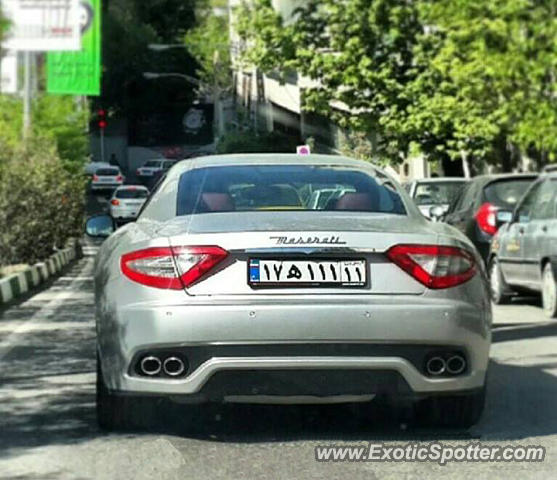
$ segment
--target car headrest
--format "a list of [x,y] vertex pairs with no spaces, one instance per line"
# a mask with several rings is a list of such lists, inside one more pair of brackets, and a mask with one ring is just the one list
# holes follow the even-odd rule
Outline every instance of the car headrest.
[[368,193],[346,193],[338,199],[335,205],[335,210],[342,210],[365,211],[373,211],[377,210],[377,206]]
[[232,197],[227,193],[202,193],[202,201],[208,212],[222,212],[231,211],[235,210],[235,206]]

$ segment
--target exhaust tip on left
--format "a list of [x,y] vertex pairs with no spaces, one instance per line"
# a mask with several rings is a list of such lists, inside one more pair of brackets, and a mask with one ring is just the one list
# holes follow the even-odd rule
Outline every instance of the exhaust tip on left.
[[154,376],[160,373],[162,366],[161,360],[157,357],[153,356],[147,356],[141,360],[140,367],[142,373],[148,376]]

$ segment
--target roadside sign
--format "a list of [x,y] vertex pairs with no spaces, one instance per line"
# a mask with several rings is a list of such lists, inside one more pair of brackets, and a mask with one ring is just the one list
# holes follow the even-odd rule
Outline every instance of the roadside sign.
[[7,50],[28,51],[78,50],[81,46],[79,24],[79,0],[1,0],[2,13],[10,23],[6,36],[2,43],[2,48]]
[[300,155],[310,155],[311,151],[311,150],[309,145],[299,145],[301,146],[297,146],[297,154]]
[[49,52],[47,56],[47,92],[53,94],[65,94],[95,96],[99,96],[101,87],[101,15],[100,0],[80,0],[80,23],[82,50],[77,52]]

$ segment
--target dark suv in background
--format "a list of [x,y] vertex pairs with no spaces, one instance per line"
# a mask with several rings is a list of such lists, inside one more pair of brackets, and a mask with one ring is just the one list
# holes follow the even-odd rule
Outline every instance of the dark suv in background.
[[497,175],[486,175],[475,177],[465,186],[456,201],[450,206],[448,211],[443,218],[444,221],[457,228],[467,235],[476,246],[485,262],[489,254],[491,240],[502,223],[509,220],[509,218],[499,218],[497,214],[500,210],[504,215],[509,216],[509,212],[514,210],[515,206],[538,175],[534,174],[501,174]]

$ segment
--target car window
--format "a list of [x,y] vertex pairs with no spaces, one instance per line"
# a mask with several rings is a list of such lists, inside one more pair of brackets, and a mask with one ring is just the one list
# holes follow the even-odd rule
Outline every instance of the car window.
[[529,222],[532,218],[532,213],[537,200],[542,182],[537,182],[528,190],[517,209],[516,216],[516,220],[521,223],[525,223]]
[[536,202],[530,216],[532,220],[542,220],[552,218],[553,214],[553,206],[554,208],[553,200],[557,186],[557,182],[553,182],[550,180],[544,180],[541,184],[536,197]]
[[117,191],[115,197],[121,199],[138,199],[147,198],[148,194],[148,190],[141,188],[143,189],[126,189]]
[[478,189],[477,183],[472,182],[464,186],[460,193],[456,198],[455,203],[450,207],[449,212],[463,211],[469,209],[472,205],[474,201],[475,196]]
[[146,167],[158,167],[161,165],[161,161],[157,160],[149,160],[151,161],[147,161],[144,165]]
[[533,179],[529,178],[514,178],[510,179],[498,180],[490,183],[484,187],[484,195],[487,202],[503,209],[512,211],[533,182]]
[[[343,166],[301,165],[266,165],[264,166],[231,166],[200,168],[183,173],[179,181],[178,194],[177,215],[186,215],[204,213],[237,211],[334,210],[375,212],[382,213],[403,214],[407,213],[397,191],[390,187],[382,185],[380,179],[369,172]],[[308,196],[303,192],[327,190],[327,200],[312,201],[312,196]]]
[[99,176],[115,176],[119,175],[119,170],[115,168],[101,168],[96,171],[96,175]]
[[451,204],[458,196],[463,187],[464,183],[458,182],[419,182],[414,193],[414,198],[417,205],[436,205]]

